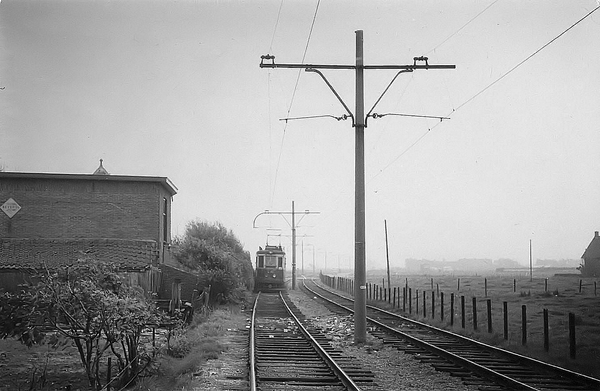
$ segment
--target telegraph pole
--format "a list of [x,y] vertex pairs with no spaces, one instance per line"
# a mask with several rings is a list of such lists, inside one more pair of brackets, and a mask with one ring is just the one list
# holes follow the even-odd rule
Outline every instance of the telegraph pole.
[[292,290],[295,290],[296,286],[296,233],[295,218],[294,201],[292,201],[292,213],[291,217],[292,221]]
[[[363,52],[363,30],[356,30],[356,61],[354,65],[312,64],[276,64],[273,56],[268,54],[261,56],[260,68],[278,68],[305,69],[305,71],[317,73],[325,82],[343,106],[349,116],[344,115],[343,119],[352,118],[352,125],[355,129],[355,269],[354,273],[355,293],[354,313],[355,329],[354,339],[355,343],[366,343],[366,255],[365,232],[365,191],[364,158],[364,132],[368,117],[376,118],[380,117],[375,113],[371,114],[375,105],[365,117],[364,110],[364,70],[380,70],[384,69],[399,70],[379,99],[375,104],[376,105],[399,74],[421,69],[454,69],[456,65],[428,65],[428,57],[415,57],[413,65],[364,65]],[[319,69],[338,69],[355,70],[356,93],[355,102],[355,111],[354,115]],[[417,61],[426,63],[417,65]]]

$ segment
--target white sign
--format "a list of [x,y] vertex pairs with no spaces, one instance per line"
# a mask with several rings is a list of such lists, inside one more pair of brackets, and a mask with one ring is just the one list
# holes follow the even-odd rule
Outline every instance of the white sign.
[[0,208],[9,218],[12,218],[21,208],[21,206],[15,201],[11,198],[9,198]]

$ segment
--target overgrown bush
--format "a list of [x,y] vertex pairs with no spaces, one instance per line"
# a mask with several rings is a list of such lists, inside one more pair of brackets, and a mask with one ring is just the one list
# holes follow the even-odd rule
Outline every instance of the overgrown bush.
[[176,240],[173,249],[174,255],[178,262],[197,272],[206,286],[211,285],[211,303],[238,302],[243,296],[243,292],[253,286],[253,272],[250,253],[244,250],[243,246],[231,230],[226,229],[221,223],[210,223],[202,221],[195,221],[188,224],[184,237]]

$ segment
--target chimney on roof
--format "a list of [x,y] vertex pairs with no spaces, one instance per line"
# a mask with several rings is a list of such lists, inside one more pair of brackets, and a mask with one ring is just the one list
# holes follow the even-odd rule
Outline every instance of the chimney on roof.
[[595,237],[598,237],[599,235],[599,231],[595,231]]
[[100,164],[99,166],[93,174],[94,175],[110,175],[107,171],[103,166],[103,159],[100,159]]

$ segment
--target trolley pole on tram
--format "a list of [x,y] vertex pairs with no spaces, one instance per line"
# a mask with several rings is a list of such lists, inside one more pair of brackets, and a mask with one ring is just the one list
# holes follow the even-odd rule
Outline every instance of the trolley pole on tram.
[[[370,114],[399,74],[420,69],[454,69],[456,65],[428,65],[428,57],[415,57],[413,65],[364,65],[363,52],[363,30],[356,30],[356,61],[354,65],[310,64],[275,64],[275,57],[269,54],[261,56],[260,68],[294,68],[316,73],[322,78],[343,106],[348,114],[336,119],[345,119],[350,118],[355,129],[355,256],[354,282],[355,286],[354,309],[355,332],[354,337],[355,343],[366,343],[366,254],[365,231],[365,191],[364,146],[364,130],[367,126],[367,117],[378,118],[382,116],[375,113]],[[366,116],[364,114],[364,69],[381,70],[399,70],[386,89]],[[354,115],[319,69],[338,69],[355,70],[356,94]],[[426,63],[424,65],[417,65],[417,61]]]

